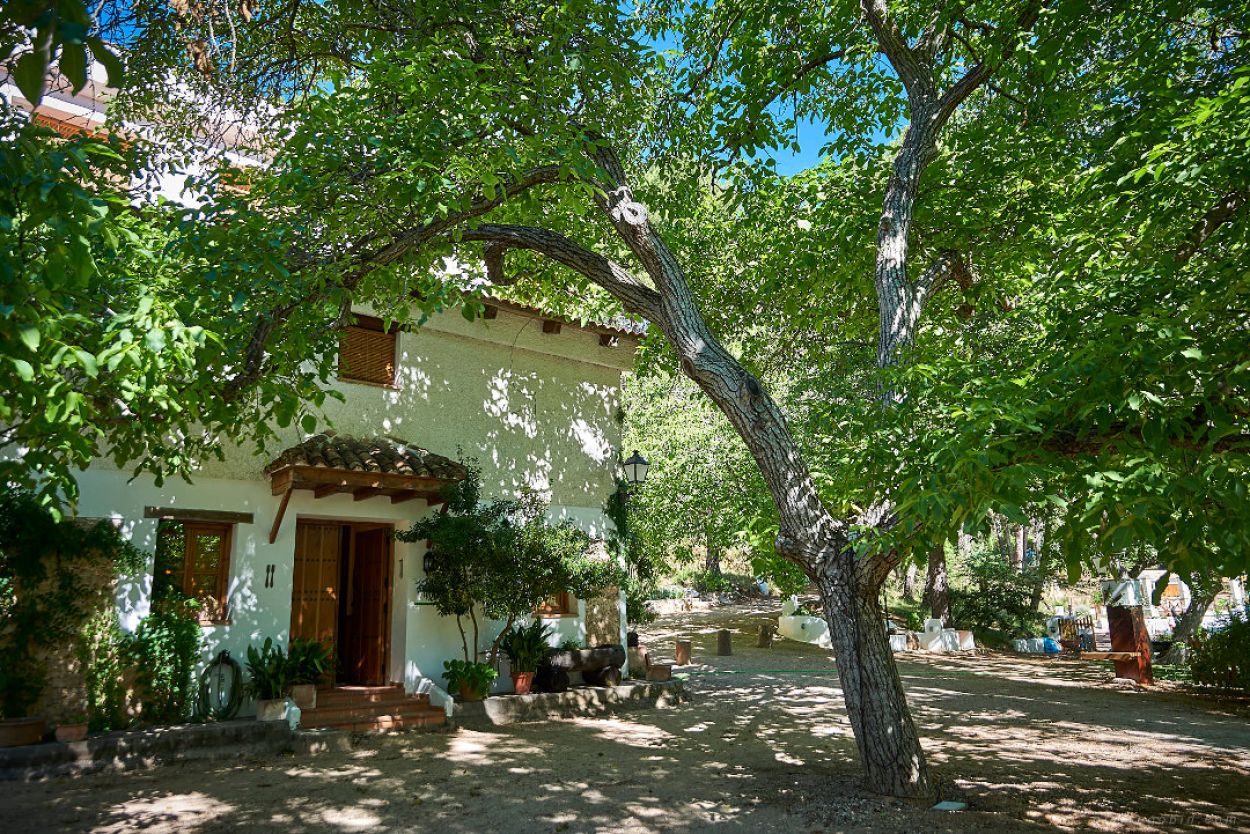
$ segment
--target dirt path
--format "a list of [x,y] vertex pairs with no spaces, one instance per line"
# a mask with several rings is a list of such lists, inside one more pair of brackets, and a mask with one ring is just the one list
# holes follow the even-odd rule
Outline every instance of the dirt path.
[[[1245,715],[1173,691],[1127,692],[1107,687],[1100,665],[1006,657],[905,659],[899,665],[945,796],[970,803],[970,810],[949,815],[905,803],[864,796],[857,788],[854,748],[831,661],[816,648],[783,640],[768,650],[754,648],[754,623],[773,612],[740,607],[665,618],[645,633],[645,641],[669,653],[675,634],[693,636],[697,661],[688,682],[693,698],[680,707],[617,716],[431,735],[371,737],[350,754],[163,767],[146,772],[31,784],[0,784],[0,815],[6,831],[178,832],[523,831],[933,832],[952,831],[1250,831],[1250,723]],[[741,628],[732,658],[711,657],[717,627],[727,622]]]

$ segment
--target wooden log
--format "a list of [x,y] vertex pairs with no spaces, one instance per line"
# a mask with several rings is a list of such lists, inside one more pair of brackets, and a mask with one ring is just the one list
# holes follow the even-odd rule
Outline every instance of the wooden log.
[[772,643],[776,633],[777,625],[774,623],[762,623],[759,627],[759,632],[756,646],[759,648],[771,648]]
[[676,665],[689,665],[691,661],[691,657],[692,641],[688,639],[684,640],[677,640],[675,644],[675,653]]
[[717,640],[717,652],[718,656],[728,656],[732,655],[732,635],[730,630],[726,629],[722,629],[718,631]]

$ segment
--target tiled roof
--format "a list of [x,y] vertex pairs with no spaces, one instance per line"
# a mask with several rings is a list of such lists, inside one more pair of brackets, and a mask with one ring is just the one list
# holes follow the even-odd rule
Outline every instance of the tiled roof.
[[450,459],[392,437],[358,438],[326,432],[311,437],[299,444],[286,449],[265,468],[266,475],[289,466],[308,466],[373,473],[394,474],[450,480],[461,480],[468,474],[462,465]]

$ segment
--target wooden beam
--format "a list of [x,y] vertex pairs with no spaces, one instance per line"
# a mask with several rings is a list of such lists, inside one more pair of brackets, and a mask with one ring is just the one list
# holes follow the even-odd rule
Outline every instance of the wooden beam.
[[212,510],[173,508],[146,506],[144,510],[144,517],[169,520],[235,523],[254,524],[254,517],[252,513]]
[[314,499],[319,499],[339,492],[341,488],[339,484],[335,483],[318,485],[313,489]]
[[352,494],[354,501],[362,501],[375,496],[381,494],[382,490],[381,488],[362,488],[354,490]]
[[269,534],[269,544],[274,545],[291,496],[292,489],[289,487],[282,497]]
[[613,334],[605,333],[601,333],[599,336],[599,345],[603,347],[615,348],[615,347],[619,346],[619,337]]
[[561,322],[548,319],[544,319],[542,328],[543,332],[549,334],[557,334],[561,332],[562,326]]
[[396,504],[403,503],[421,497],[422,493],[415,491],[408,491],[397,493],[391,496],[391,503]]

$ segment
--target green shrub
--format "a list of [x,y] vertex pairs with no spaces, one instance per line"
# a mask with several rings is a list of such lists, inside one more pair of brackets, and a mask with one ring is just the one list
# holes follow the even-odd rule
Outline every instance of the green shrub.
[[1188,665],[1193,681],[1198,684],[1239,692],[1250,692],[1250,620],[1232,619],[1226,627],[1216,631],[1202,631],[1191,643],[1187,658]]
[[79,645],[79,658],[82,665],[86,689],[89,723],[92,731],[108,731],[125,727],[129,722],[126,710],[127,689],[124,670],[131,664],[133,654],[132,637],[121,630],[115,608],[111,607],[92,616],[83,627]]
[[176,722],[186,720],[194,707],[193,686],[202,648],[202,631],[198,617],[198,601],[170,596],[153,601],[151,613],[141,620],[134,634],[130,652],[138,669],[143,719],[150,722]]
[[290,681],[290,664],[286,655],[282,648],[274,644],[271,638],[266,638],[260,650],[253,646],[248,646],[246,666],[249,680],[246,685],[247,692],[257,700],[271,700],[285,697]]
[[647,601],[656,597],[656,590],[649,588],[640,580],[633,576],[627,576],[622,586],[625,595],[626,605],[626,618],[628,623],[632,625],[646,624],[655,620],[656,616],[647,605]]
[[952,586],[949,591],[950,615],[947,626],[972,630],[980,640],[988,645],[1005,645],[1010,639],[1031,636],[1042,632],[1046,618],[1033,607],[1037,586],[1043,579],[1030,569],[1018,570],[1006,562],[999,553],[990,548],[975,548],[969,553],[963,569],[966,573],[960,586]]
[[333,651],[321,641],[304,638],[297,638],[291,641],[287,655],[288,669],[288,680],[291,685],[308,684],[317,684],[331,668],[333,663]]
[[537,618],[526,626],[515,625],[501,635],[499,643],[503,651],[509,658],[511,671],[517,673],[536,672],[548,652],[548,639],[553,629]]
[[479,662],[469,662],[458,659],[444,661],[444,678],[447,682],[449,691],[455,693],[463,684],[466,689],[478,697],[485,697],[498,673],[491,665]]

